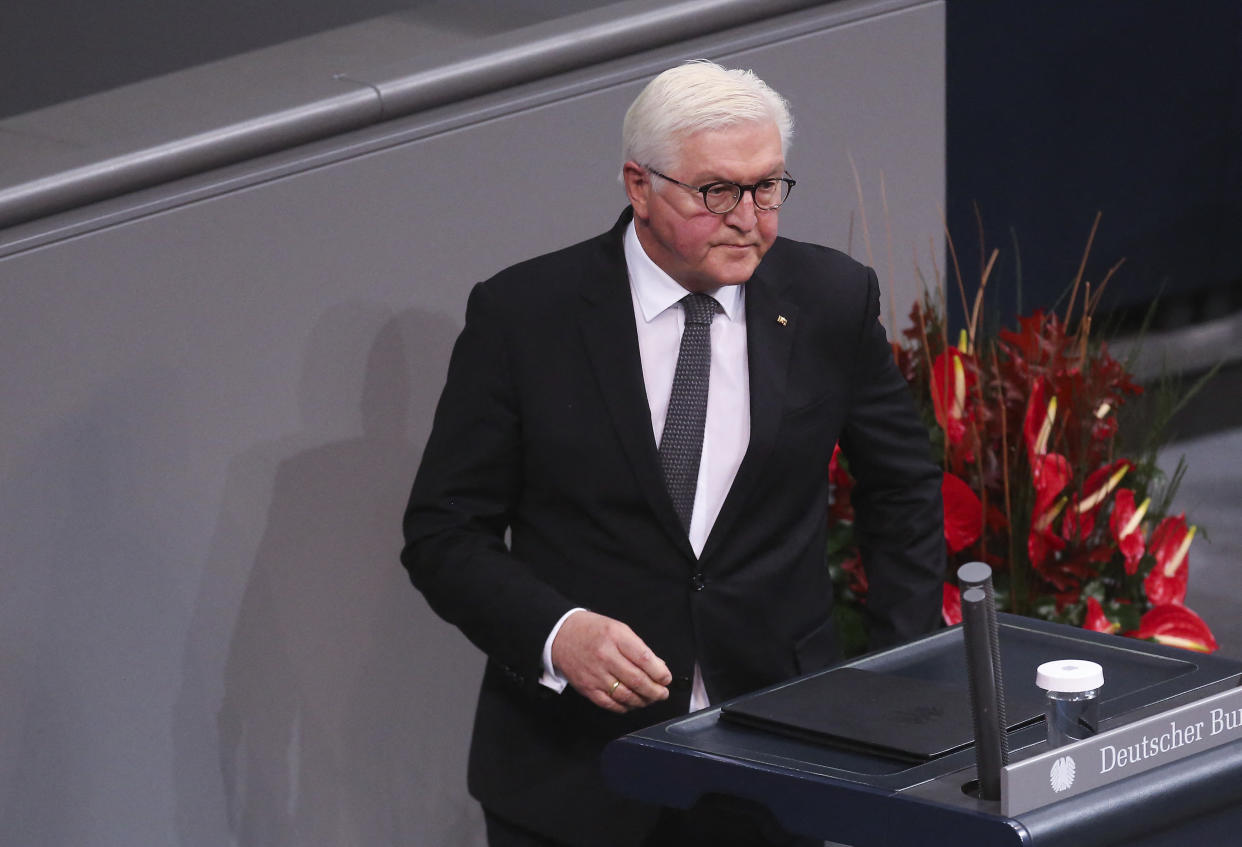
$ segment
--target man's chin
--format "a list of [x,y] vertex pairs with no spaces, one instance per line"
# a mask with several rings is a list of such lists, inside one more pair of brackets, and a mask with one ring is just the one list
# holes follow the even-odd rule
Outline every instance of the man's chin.
[[713,276],[717,286],[737,285],[746,283],[752,276],[759,262],[748,259],[744,261],[731,262],[717,269]]
[[690,278],[677,280],[688,290],[697,292],[710,291],[721,287],[745,284],[752,276],[759,262],[749,257],[743,261],[722,262],[700,267]]

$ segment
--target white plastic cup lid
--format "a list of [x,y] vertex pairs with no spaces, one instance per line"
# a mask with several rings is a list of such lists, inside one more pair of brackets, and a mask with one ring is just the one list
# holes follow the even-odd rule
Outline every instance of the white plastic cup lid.
[[1072,693],[1093,690],[1102,687],[1104,682],[1102,666],[1097,663],[1083,660],[1067,659],[1044,663],[1037,667],[1036,682],[1037,686],[1046,691]]

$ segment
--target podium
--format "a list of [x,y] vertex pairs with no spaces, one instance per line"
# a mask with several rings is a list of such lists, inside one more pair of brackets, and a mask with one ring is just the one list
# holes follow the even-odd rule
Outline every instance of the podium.
[[[1131,747],[1113,745],[1111,764],[1095,750],[1075,751],[1085,778],[1087,767],[1108,771],[1109,783],[1007,815],[1014,802],[983,801],[974,796],[975,758],[971,745],[915,762],[882,753],[771,732],[722,720],[720,705],[660,724],[613,741],[603,753],[604,776],[620,793],[652,803],[688,809],[707,794],[734,797],[764,805],[791,832],[857,847],[998,847],[1002,845],[1167,847],[1198,843],[1204,847],[1242,842],[1242,729],[1235,726],[1242,709],[1216,708],[1208,725],[1199,727],[1200,739],[1219,729],[1216,741],[1179,749],[1194,732],[1177,726],[1178,716],[1219,700],[1232,707],[1241,693],[1242,662],[1005,614],[998,617],[1006,699],[1011,705],[1008,738],[1012,768],[1041,763],[1047,752],[1042,715],[1031,715],[1030,703],[1043,699],[1034,684],[1035,668],[1043,662],[1072,657],[1100,662],[1106,675],[1100,703],[1100,737],[1127,734],[1152,724],[1151,738]],[[858,658],[842,665],[913,680],[967,684],[961,627],[953,627],[899,647]],[[828,669],[737,699],[734,703],[791,686],[810,685]],[[1118,769],[1117,749],[1134,751],[1131,770]],[[970,701],[964,694],[960,706],[969,715]],[[1151,747],[1152,761],[1139,762]]]

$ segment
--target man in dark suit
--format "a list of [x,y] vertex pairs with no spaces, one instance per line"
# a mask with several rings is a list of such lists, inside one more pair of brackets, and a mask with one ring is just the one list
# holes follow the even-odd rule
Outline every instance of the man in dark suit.
[[855,475],[856,530],[870,582],[868,609],[873,647],[899,642],[936,626],[944,564],[939,472],[879,321],[876,275],[836,250],[777,238],[778,210],[794,184],[784,168],[791,124],[786,102],[753,74],[698,61],[665,72],[651,82],[625,115],[623,179],[630,206],[608,234],[507,269],[474,289],[406,515],[403,562],[433,608],[488,654],[470,756],[469,786],[484,808],[492,845],[614,845],[786,843],[726,807],[685,815],[627,800],[604,785],[598,758],[605,743],[623,733],[828,665],[837,657],[826,556],[829,460],[839,441]]

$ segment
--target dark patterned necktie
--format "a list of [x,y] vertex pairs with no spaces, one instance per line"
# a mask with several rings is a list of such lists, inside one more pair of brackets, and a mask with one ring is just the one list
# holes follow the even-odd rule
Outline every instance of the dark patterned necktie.
[[659,454],[666,484],[683,527],[688,532],[695,499],[700,464],[710,376],[710,329],[714,315],[722,310],[718,302],[707,294],[689,294],[680,301],[685,313],[685,320],[666,418],[659,448]]

